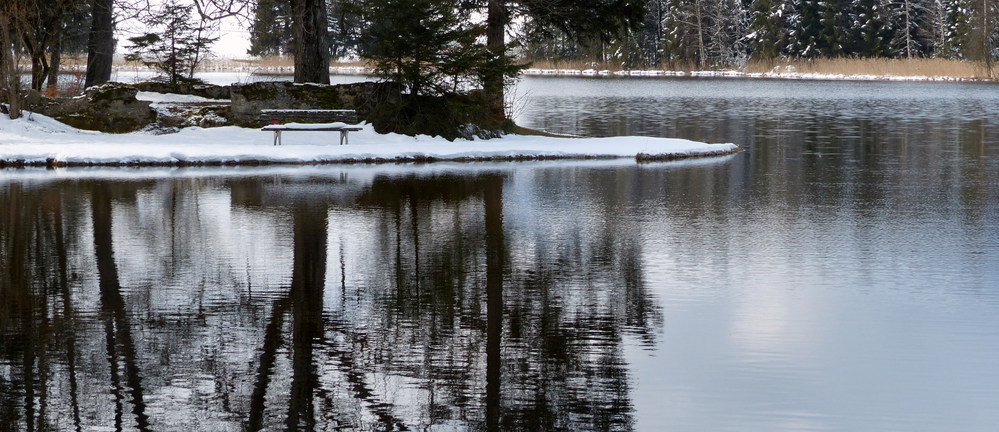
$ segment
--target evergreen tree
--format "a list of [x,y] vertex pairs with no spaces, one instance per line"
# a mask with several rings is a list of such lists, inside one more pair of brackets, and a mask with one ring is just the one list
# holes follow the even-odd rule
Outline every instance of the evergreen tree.
[[250,29],[250,47],[247,53],[256,56],[267,56],[288,55],[292,53],[291,9],[290,4],[287,0],[258,0],[254,12],[254,17]]
[[895,24],[894,36],[890,44],[892,48],[891,56],[909,58],[932,55],[933,37],[932,32],[920,31],[924,27],[932,28],[932,5],[926,0],[895,0],[890,3],[892,20]]
[[845,54],[844,46],[847,39],[845,33],[849,27],[848,22],[848,0],[824,0],[819,3],[820,17],[820,36],[818,45],[819,49],[818,55],[828,57],[837,57]]
[[746,37],[752,57],[758,60],[769,61],[775,59],[782,53],[782,49],[786,44],[785,16],[790,8],[789,2],[785,0],[754,0],[751,5],[749,13],[749,21],[748,29],[749,33]]
[[664,22],[667,11],[666,0],[649,0],[647,7],[647,11],[646,16],[643,22],[643,30],[639,37],[641,49],[647,64],[654,65],[659,65],[663,62],[664,56],[664,47],[662,42],[665,40],[665,31]]
[[367,0],[364,4],[365,15],[372,18],[361,37],[361,54],[374,62],[379,76],[404,85],[410,94],[429,95],[439,95],[481,85],[483,79],[496,74],[507,76],[514,75],[518,69],[505,57],[495,57],[477,38],[482,35],[483,27],[472,25],[458,17],[451,1],[443,0]]
[[786,53],[793,57],[811,58],[840,56],[844,54],[844,43],[846,39],[844,32],[849,19],[846,13],[845,0],[795,0],[792,4],[793,13],[789,17],[788,25],[790,29]]
[[664,58],[671,67],[686,66],[703,67],[706,60],[706,53],[704,49],[705,32],[701,0],[667,0],[668,12],[664,18]]
[[888,3],[884,0],[857,0],[853,5],[851,12],[852,33],[850,46],[848,50],[850,54],[862,57],[883,57],[891,55],[890,45],[893,38],[893,21],[888,13]]
[[163,74],[166,81],[174,85],[184,82],[196,82],[193,76],[197,66],[204,57],[210,45],[217,39],[208,36],[209,28],[202,23],[194,23],[191,15],[193,7],[171,1],[164,5],[159,12],[147,18],[145,22],[150,28],[159,29],[159,33],[149,33],[129,39],[131,52],[125,58],[129,61],[137,61],[156,69]]
[[738,66],[744,64],[748,55],[748,48],[745,37],[749,24],[749,17],[740,0],[712,0],[709,5],[708,41],[707,45],[709,66]]
[[[468,7],[476,7],[485,12],[486,18],[486,45],[494,57],[498,58],[507,56],[508,46],[505,38],[507,28],[518,14],[525,20],[534,21],[539,28],[554,28],[571,37],[583,39],[593,36],[603,42],[608,42],[623,34],[623,29],[636,29],[640,27],[645,13],[646,0],[467,0]],[[498,106],[502,106],[505,82],[501,73],[484,82],[484,89]]]
[[999,44],[999,33],[997,29],[999,25],[999,11],[994,0],[972,0],[970,4],[972,12],[971,28],[968,37],[967,44],[964,50],[967,58],[983,62],[985,68],[986,76],[990,77],[993,75],[994,61],[997,55],[996,48]]
[[968,45],[970,35],[972,27],[972,17],[970,2],[969,0],[943,0],[945,14],[942,26],[943,30],[942,38],[940,46],[937,51],[938,57],[956,59],[965,58],[965,49]]
[[89,24],[91,19],[90,2],[73,2],[74,6],[68,11],[62,24],[62,42],[63,52],[77,54],[86,53],[89,33]]
[[330,50],[331,57],[340,58],[358,55],[358,44],[363,25],[363,19],[352,2],[348,0],[328,0],[328,27]]

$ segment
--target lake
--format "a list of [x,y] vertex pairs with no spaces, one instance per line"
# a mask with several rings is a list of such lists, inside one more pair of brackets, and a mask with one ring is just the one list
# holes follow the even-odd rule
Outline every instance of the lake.
[[991,430],[999,419],[999,86],[984,84],[682,79],[524,78],[512,98],[519,124],[568,134],[665,136],[742,144],[746,152],[722,158],[651,164],[606,161],[197,169],[0,170],[0,430],[324,430],[955,431]]

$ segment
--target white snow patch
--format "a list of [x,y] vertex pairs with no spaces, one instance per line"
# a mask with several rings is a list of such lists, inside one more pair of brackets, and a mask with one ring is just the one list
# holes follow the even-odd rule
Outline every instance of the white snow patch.
[[157,135],[145,132],[125,134],[106,134],[75,129],[38,113],[16,120],[0,116],[0,161],[42,165],[49,160],[70,164],[92,164],[113,165],[155,163],[166,164],[189,163],[235,163],[256,161],[275,163],[325,163],[382,160],[410,160],[426,158],[441,160],[457,160],[503,158],[633,158],[639,154],[686,156],[713,155],[737,151],[739,147],[734,144],[710,144],[680,139],[641,137],[581,138],[562,138],[510,135],[500,139],[450,142],[442,138],[425,136],[412,137],[395,134],[377,134],[370,125],[361,125],[364,130],[350,134],[350,145],[339,146],[339,132],[287,132],[282,135],[283,146],[274,146],[272,134],[257,129],[225,127],[207,129],[192,127],[173,134]]
[[175,94],[140,91],[136,94],[136,99],[142,101],[147,101],[155,103],[229,103],[230,101],[226,99],[213,99],[192,95]]

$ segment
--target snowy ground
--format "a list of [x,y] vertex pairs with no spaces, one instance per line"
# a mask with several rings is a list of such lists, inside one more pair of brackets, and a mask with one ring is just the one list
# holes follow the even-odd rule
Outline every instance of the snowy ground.
[[174,134],[156,135],[151,133],[109,134],[78,130],[37,113],[14,121],[0,115],[0,166],[45,165],[51,166],[132,165],[230,165],[434,161],[515,160],[614,158],[635,158],[640,154],[660,156],[665,159],[722,155],[740,151],[736,144],[709,144],[678,139],[638,137],[584,138],[558,138],[511,135],[500,139],[450,142],[441,138],[423,136],[415,138],[401,135],[375,133],[369,124],[363,130],[349,134],[349,145],[339,146],[339,132],[286,132],[282,134],[283,146],[274,146],[272,133],[240,127],[188,128]]

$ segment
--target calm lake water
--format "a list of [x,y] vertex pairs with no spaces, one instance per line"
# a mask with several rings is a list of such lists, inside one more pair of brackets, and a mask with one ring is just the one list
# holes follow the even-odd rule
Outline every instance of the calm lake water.
[[353,166],[250,169],[0,170],[0,430],[350,430],[991,431],[999,421],[999,88],[993,85],[712,80],[527,79],[518,87],[520,124],[576,134],[671,136],[744,145],[746,152],[724,158],[642,165],[629,161]]

